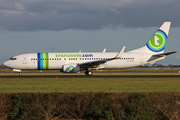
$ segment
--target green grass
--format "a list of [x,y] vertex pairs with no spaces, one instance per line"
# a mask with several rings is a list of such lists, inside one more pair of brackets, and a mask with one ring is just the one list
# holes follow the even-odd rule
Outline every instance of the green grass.
[[36,78],[30,79],[32,78],[11,78],[0,78],[0,93],[10,93],[31,92],[180,92],[180,78]]

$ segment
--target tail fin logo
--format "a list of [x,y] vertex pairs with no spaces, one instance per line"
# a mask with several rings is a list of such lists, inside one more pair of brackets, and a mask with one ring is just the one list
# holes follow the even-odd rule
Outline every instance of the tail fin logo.
[[160,52],[164,50],[166,44],[167,36],[165,32],[159,29],[148,42],[146,45],[151,51],[156,52]]

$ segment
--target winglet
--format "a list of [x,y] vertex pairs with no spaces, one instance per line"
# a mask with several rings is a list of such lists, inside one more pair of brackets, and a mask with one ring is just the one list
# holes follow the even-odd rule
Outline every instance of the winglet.
[[119,52],[116,56],[115,59],[118,58],[120,58],[122,55],[126,47],[125,45]]

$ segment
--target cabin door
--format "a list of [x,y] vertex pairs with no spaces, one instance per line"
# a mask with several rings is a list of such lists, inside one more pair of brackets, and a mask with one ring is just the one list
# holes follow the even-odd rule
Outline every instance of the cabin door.
[[143,55],[140,55],[140,59],[139,57],[140,63],[143,63],[144,59],[143,61]]
[[27,64],[27,56],[23,56],[23,60],[22,58],[23,62],[22,60],[23,64]]

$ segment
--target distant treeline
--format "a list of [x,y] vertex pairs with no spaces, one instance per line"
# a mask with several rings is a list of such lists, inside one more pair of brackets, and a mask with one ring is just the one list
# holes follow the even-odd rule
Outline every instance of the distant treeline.
[[6,93],[0,93],[0,119],[17,120],[15,119],[22,120],[50,120],[71,119],[94,119],[121,120],[156,120],[154,119],[161,120],[180,120],[180,93],[173,93],[169,92],[159,93],[99,93],[84,92],[80,93],[14,93],[10,94]]
[[9,68],[3,65],[0,65],[0,69],[9,69]]

